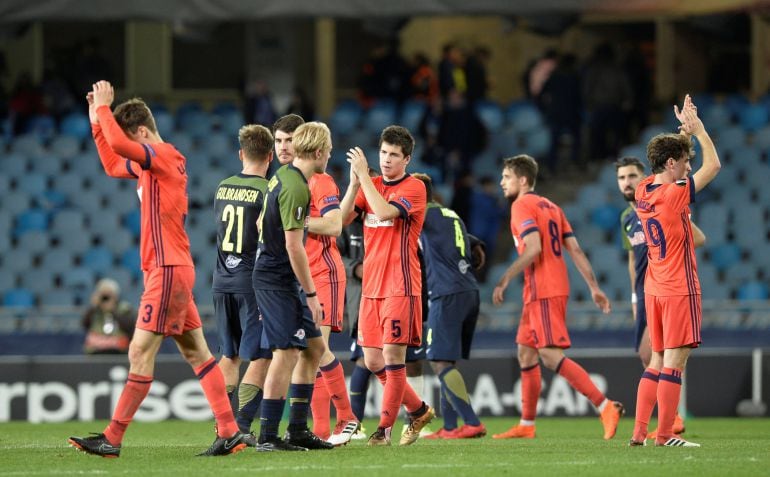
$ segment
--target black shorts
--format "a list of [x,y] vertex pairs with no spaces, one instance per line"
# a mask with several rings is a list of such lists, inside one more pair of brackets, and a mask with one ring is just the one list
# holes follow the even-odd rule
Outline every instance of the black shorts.
[[303,304],[297,291],[255,289],[255,295],[261,311],[263,324],[262,346],[272,350],[294,348],[303,349],[307,348],[307,339],[323,336],[320,329],[315,326],[309,310]]
[[219,350],[223,357],[232,358],[238,356],[244,360],[250,361],[263,358],[272,359],[271,349],[261,348],[261,339],[263,332],[263,328],[257,303],[254,293],[225,293],[215,292],[213,296],[215,317],[217,321],[217,334],[219,342]]
[[429,302],[427,338],[423,341],[427,342],[426,359],[433,361],[456,361],[469,358],[472,341],[479,312],[479,292],[474,290],[434,298]]

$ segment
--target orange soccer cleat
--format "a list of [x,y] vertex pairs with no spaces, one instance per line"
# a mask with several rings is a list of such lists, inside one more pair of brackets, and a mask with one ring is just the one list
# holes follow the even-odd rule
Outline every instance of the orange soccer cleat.
[[604,428],[604,434],[603,438],[607,440],[611,439],[615,436],[620,418],[626,413],[624,407],[621,402],[613,401],[608,401],[604,409],[601,413],[599,418]]
[[451,438],[456,439],[478,438],[483,437],[488,433],[484,425],[480,423],[480,424],[475,426],[466,424],[457,429]]
[[520,425],[515,425],[507,431],[503,433],[493,435],[494,440],[495,439],[522,438],[528,439],[532,439],[536,437],[534,424],[530,426]]

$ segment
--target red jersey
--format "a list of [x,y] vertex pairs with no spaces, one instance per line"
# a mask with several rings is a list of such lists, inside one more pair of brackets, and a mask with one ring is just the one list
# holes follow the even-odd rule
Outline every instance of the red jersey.
[[511,205],[511,230],[519,255],[523,253],[525,246],[523,239],[526,235],[536,231],[540,233],[541,252],[524,271],[523,303],[527,303],[545,298],[569,295],[569,283],[566,265],[563,256],[563,244],[565,239],[574,235],[572,229],[561,208],[546,198],[538,195],[532,191],[517,198]]
[[690,203],[694,202],[695,187],[691,177],[668,184],[653,184],[655,176],[651,176],[640,182],[635,193],[637,213],[641,222],[648,248],[648,265],[645,280],[645,293],[656,296],[700,295],[701,291],[697,271],[696,258],[690,219]]
[[423,225],[427,201],[425,187],[422,181],[408,175],[396,181],[386,181],[381,176],[372,179],[376,189],[387,202],[399,209],[400,215],[393,219],[383,221],[378,219],[367,202],[363,191],[359,189],[355,202],[356,211],[365,212],[364,227],[364,250],[362,294],[368,298],[383,298],[397,296],[421,296],[421,270],[417,253],[418,241]]
[[92,132],[103,167],[109,176],[138,179],[137,191],[141,204],[141,226],[140,249],[142,270],[148,270],[161,266],[182,265],[193,266],[189,241],[184,225],[188,211],[186,159],[169,143],[143,144],[130,140],[121,129],[108,106],[102,106],[97,109],[99,124],[92,124]]
[[[338,283],[345,278],[345,270],[335,237],[308,233],[305,246],[313,281],[317,283]],[[332,210],[340,208],[339,190],[331,176],[326,173],[321,174],[314,174],[308,181],[311,196],[310,205],[310,217],[320,217]]]

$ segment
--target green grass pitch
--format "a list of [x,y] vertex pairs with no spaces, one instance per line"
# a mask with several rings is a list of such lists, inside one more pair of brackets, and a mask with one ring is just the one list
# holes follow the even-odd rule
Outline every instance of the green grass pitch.
[[[407,476],[437,475],[452,476],[530,475],[607,476],[641,475],[710,476],[770,476],[770,419],[696,418],[688,420],[685,437],[704,446],[698,449],[639,447],[629,448],[627,444],[633,425],[632,419],[624,418],[614,439],[606,442],[601,438],[602,428],[597,418],[542,418],[538,420],[537,438],[533,440],[493,440],[491,434],[501,432],[517,422],[515,418],[486,418],[485,422],[490,433],[486,438],[467,440],[420,440],[410,447],[367,448],[364,441],[354,441],[347,446],[330,451],[262,454],[249,449],[233,456],[214,458],[193,457],[208,447],[213,439],[213,423],[170,421],[158,423],[133,423],[126,434],[120,459],[105,459],[80,453],[67,445],[67,436],[101,432],[106,422],[73,422],[53,424],[0,423],[0,476],[123,475],[157,476],[178,475],[229,477],[235,475],[268,476],[321,475],[370,477],[376,475]],[[364,426],[370,431],[374,430],[375,422],[367,419]]]

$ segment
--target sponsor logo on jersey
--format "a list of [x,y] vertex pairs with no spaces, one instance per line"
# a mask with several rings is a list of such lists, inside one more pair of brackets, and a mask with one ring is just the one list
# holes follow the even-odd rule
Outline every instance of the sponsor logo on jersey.
[[241,262],[242,260],[243,259],[232,255],[228,255],[225,261],[225,266],[229,269],[233,269],[237,267]]
[[387,220],[381,220],[373,214],[368,213],[365,218],[364,225],[368,227],[393,227],[394,223],[393,219]]
[[632,246],[642,245],[645,244],[645,237],[643,232],[641,231],[636,231],[632,237],[629,237],[629,241]]
[[410,201],[404,197],[400,197],[398,200],[405,206],[407,210],[410,210],[412,207],[412,205]]
[[302,220],[304,216],[303,213],[304,210],[302,206],[298,206],[296,210],[296,214],[295,216],[296,220]]
[[339,203],[339,199],[338,196],[334,195],[336,196],[328,196],[323,199],[323,202],[327,204]]
[[533,219],[528,219],[523,222],[522,223],[520,227],[522,229],[535,224],[535,220]]

